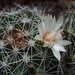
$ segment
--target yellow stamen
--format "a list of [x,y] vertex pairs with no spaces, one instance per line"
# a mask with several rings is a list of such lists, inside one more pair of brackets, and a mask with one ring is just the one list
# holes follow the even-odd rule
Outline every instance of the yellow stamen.
[[55,36],[50,34],[51,33],[47,33],[47,35],[46,33],[43,39],[46,41],[54,41],[55,40]]

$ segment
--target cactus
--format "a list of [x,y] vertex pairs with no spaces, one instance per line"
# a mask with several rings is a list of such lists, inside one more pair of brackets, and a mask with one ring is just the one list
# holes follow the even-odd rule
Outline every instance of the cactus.
[[[41,40],[37,40],[36,37],[39,33],[40,34],[42,33],[38,31],[39,29],[38,25],[39,27],[40,25],[40,31],[42,31],[41,25],[39,24],[44,24],[45,18],[47,19],[45,20],[49,20],[50,15],[49,14],[45,15],[44,11],[42,11],[42,9],[39,10],[39,12],[35,6],[32,10],[31,8],[27,6],[28,7],[23,7],[19,5],[18,4],[19,9],[16,9],[12,8],[12,9],[7,11],[1,12],[0,17],[0,71],[2,75],[57,75],[66,75],[67,70],[66,70],[67,67],[64,65],[72,64],[72,63],[66,62],[71,59],[70,56],[72,57],[72,61],[75,60],[75,55],[73,54],[72,53],[75,49],[74,46],[75,48],[75,24],[74,26],[75,13],[69,13],[66,14],[71,16],[66,17],[66,21],[65,19],[65,15],[63,15],[63,19],[62,21],[63,23],[62,28],[60,25],[59,28],[61,27],[63,30],[60,35],[61,36],[65,39],[66,36],[67,38],[66,40],[72,41],[73,50],[72,52],[71,51],[69,48],[69,46],[65,47],[65,48],[60,46],[61,51],[63,51],[64,52],[59,54],[61,54],[61,58],[57,56],[56,56],[55,52],[53,55],[52,47],[54,47],[56,49],[58,45],[56,46],[54,46],[54,43],[48,43],[48,44]],[[51,41],[51,42],[55,41],[55,35],[51,36],[52,35],[46,36],[45,34],[45,38],[42,38],[47,42]],[[68,69],[68,72],[71,71],[70,66]],[[69,55],[69,51],[70,53],[72,55]],[[55,20],[55,17],[52,19]],[[66,41],[67,42],[70,44],[70,42]],[[74,67],[71,67],[74,69],[75,65]],[[57,30],[58,28],[54,29]],[[50,22],[52,20],[51,18]],[[62,68],[65,67],[66,67],[66,68]],[[53,34],[55,34],[54,32]],[[65,34],[65,38],[64,36]],[[66,51],[65,49],[66,47]],[[54,24],[54,21],[53,22]],[[66,60],[67,59],[69,60]]]

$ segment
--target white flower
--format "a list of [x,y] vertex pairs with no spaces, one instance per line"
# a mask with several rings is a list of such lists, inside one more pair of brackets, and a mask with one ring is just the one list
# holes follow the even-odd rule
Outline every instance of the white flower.
[[60,52],[58,51],[66,52],[65,47],[64,49],[64,45],[68,45],[72,43],[71,42],[66,40],[63,40],[61,33],[63,30],[59,28],[62,26],[63,22],[63,16],[59,18],[60,19],[56,22],[55,16],[53,19],[51,15],[47,15],[46,17],[45,15],[45,19],[42,19],[42,23],[40,23],[40,25],[38,27],[39,35],[36,35],[35,38],[37,40],[43,41],[44,43],[43,47],[44,45],[44,47],[49,46],[47,47],[52,48],[52,51],[55,57],[60,61],[61,55],[60,57]]

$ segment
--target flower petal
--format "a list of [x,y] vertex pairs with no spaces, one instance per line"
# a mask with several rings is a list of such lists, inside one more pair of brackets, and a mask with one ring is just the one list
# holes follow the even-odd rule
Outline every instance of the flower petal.
[[34,39],[42,41],[43,40],[41,36],[40,35],[36,35]]
[[56,42],[58,40],[62,40],[63,39],[61,33],[63,30],[62,29],[58,31],[57,31],[55,35]]
[[52,51],[54,55],[58,60],[59,62],[61,58],[60,53],[61,52],[57,51],[54,47],[52,50]]
[[58,21],[57,20],[56,26],[53,30],[53,32],[57,32],[62,25],[63,23],[63,16],[61,16]]
[[45,18],[46,31],[47,32],[51,32],[54,28],[56,25],[56,21],[55,17],[53,18],[52,19],[52,15],[47,15]]
[[49,43],[48,42],[44,42],[43,47],[48,47]]
[[48,14],[49,15],[45,16],[45,23],[46,27],[49,27],[50,23],[50,20],[52,20],[52,16]]
[[55,42],[51,42],[51,40],[48,44],[48,47],[51,48],[57,43]]
[[50,20],[52,19],[52,15],[50,19],[50,15],[47,15],[45,19],[46,31],[46,32],[50,32],[49,31],[50,26],[49,28],[50,25]]
[[61,45],[57,44],[56,43],[53,47],[53,49],[55,49],[57,51],[61,51],[66,52],[65,48]]
[[39,27],[38,25],[38,30],[41,36],[43,37],[43,36],[46,32],[46,28],[44,23],[42,19],[42,23],[40,23]]
[[71,44],[71,42],[66,40],[61,40],[57,41],[58,44],[63,45],[67,45]]
[[56,21],[55,16],[52,20],[51,22],[50,20],[50,26],[48,28],[50,33],[53,29],[54,29],[56,25]]

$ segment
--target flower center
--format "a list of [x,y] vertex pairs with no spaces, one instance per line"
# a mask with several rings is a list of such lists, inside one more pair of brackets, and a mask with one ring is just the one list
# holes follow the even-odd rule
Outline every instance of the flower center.
[[49,42],[50,41],[54,41],[55,40],[55,36],[50,34],[51,33],[47,33],[46,35],[45,33],[43,40],[44,38],[44,40]]

